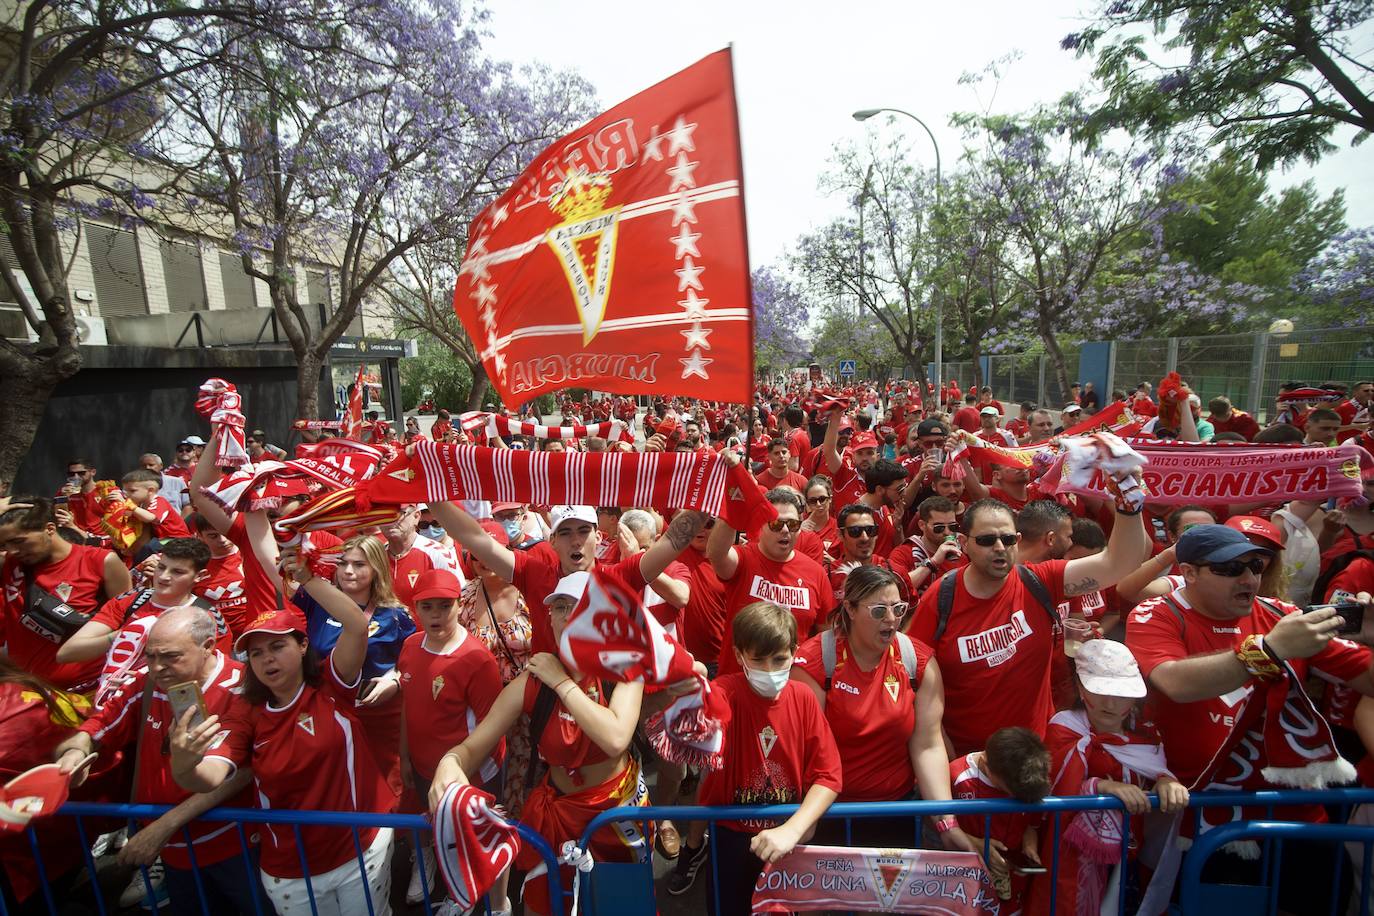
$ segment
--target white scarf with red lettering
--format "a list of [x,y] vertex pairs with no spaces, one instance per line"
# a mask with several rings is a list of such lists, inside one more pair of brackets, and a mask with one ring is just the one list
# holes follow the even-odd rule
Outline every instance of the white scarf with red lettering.
[[549,426],[532,421],[523,421],[493,413],[486,415],[485,427],[488,440],[514,435],[546,440],[584,440],[591,437],[605,438],[611,441],[634,442],[634,436],[624,423],[618,420],[589,424],[579,424],[567,426]]
[[218,433],[218,453],[214,460],[217,467],[242,467],[250,462],[245,443],[245,418],[242,412],[242,401],[233,384],[218,378],[210,378],[200,386],[196,407],[198,413],[211,422],[214,431]]

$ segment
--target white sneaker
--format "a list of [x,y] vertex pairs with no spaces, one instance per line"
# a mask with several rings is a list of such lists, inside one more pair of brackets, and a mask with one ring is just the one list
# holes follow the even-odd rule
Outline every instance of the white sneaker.
[[92,857],[97,858],[107,855],[111,855],[118,851],[127,841],[127,828],[121,828],[120,830],[100,835],[95,842],[92,848]]
[[437,865],[434,850],[428,843],[421,848],[421,854],[413,857],[412,870],[406,894],[406,901],[410,906],[422,903],[424,899],[424,887],[421,882],[421,865],[423,862],[424,874],[424,880],[428,889],[429,897],[432,902],[442,895],[436,892],[435,881]]
[[466,916],[468,911],[464,908],[460,907],[455,901],[450,900],[446,900],[433,910],[434,916]]
[[[130,882],[119,897],[119,905],[123,908],[140,905],[146,908],[149,888],[145,881],[142,869],[136,869]],[[166,901],[167,895],[163,888],[164,868],[160,860],[147,867],[148,880],[152,885],[151,890],[155,901],[159,907]]]

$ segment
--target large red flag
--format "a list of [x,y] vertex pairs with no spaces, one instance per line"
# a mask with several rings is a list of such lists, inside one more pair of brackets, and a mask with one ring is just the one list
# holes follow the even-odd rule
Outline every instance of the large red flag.
[[608,111],[548,147],[511,187],[475,219],[455,290],[455,310],[480,351],[487,373],[506,403],[522,403],[545,391],[574,386],[621,393],[689,394],[699,398],[748,403],[752,393],[752,321],[737,117],[729,49],[717,52]]

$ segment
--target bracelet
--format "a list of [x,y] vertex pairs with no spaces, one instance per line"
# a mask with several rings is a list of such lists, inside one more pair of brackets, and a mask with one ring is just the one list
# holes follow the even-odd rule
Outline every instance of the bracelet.
[[1236,657],[1251,675],[1262,680],[1277,679],[1283,675],[1283,670],[1263,645],[1262,637],[1253,634],[1245,637],[1235,651]]
[[943,815],[932,819],[932,822],[935,830],[941,834],[946,833],[951,830],[957,828],[958,824],[957,819],[951,815]]

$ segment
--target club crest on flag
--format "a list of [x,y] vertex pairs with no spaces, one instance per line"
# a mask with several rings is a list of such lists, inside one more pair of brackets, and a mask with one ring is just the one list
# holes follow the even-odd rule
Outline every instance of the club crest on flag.
[[582,326],[582,340],[584,347],[595,337],[604,318],[614,264],[617,220],[621,207],[603,208],[612,188],[609,172],[591,174],[582,168],[571,173],[549,203],[549,208],[567,220],[549,230],[545,241],[559,259],[566,274]]
[[882,906],[889,909],[895,906],[897,899],[902,889],[902,883],[911,868],[911,861],[897,850],[885,850],[880,854],[866,856],[873,878],[874,892]]

